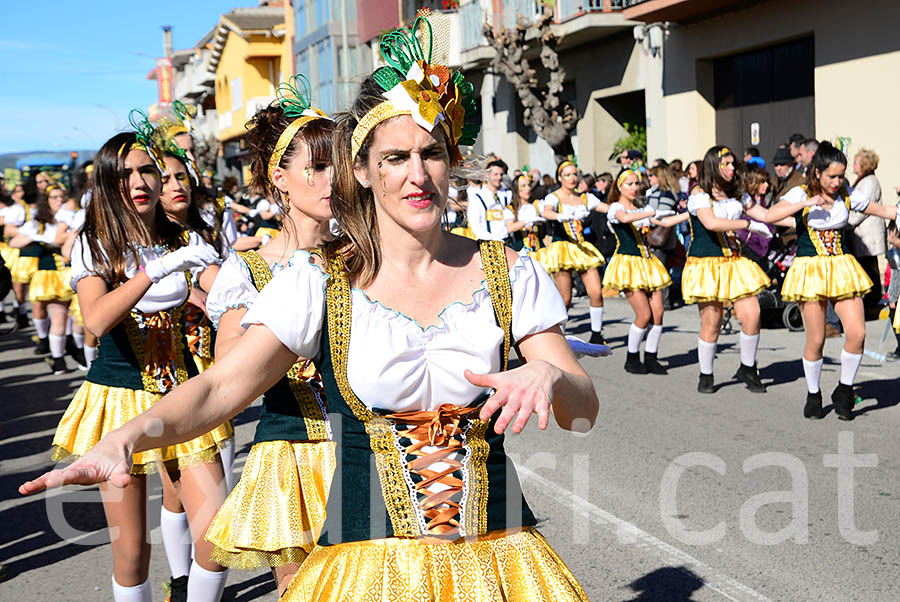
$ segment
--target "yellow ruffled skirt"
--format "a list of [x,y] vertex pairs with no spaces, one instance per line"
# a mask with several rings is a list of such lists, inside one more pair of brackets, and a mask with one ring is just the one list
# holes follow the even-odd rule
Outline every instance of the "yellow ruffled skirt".
[[257,443],[251,448],[239,481],[216,515],[205,536],[214,546],[211,558],[220,565],[240,569],[251,569],[303,562],[316,543],[325,519],[326,503],[335,467],[335,443],[330,441],[312,442],[269,441]]
[[[57,428],[53,441],[52,459],[56,461],[74,459],[82,456],[94,446],[103,436],[144,412],[160,399],[162,395],[139,390],[107,386],[84,381],[72,400]],[[221,444],[233,436],[233,430],[230,423],[226,423],[207,433],[185,443],[134,453],[131,474],[146,474],[158,471],[157,462],[163,461],[168,469],[173,470],[212,461],[218,453]]]
[[893,328],[895,332],[900,333],[900,311],[895,310],[894,315],[893,324]]
[[40,301],[56,301],[65,302],[71,300],[74,294],[65,277],[65,275],[62,271],[54,270],[39,270],[33,276],[30,282],[29,293],[29,298],[31,302]]
[[537,531],[531,528],[518,532],[496,531],[474,539],[460,539],[450,542],[428,543],[413,539],[395,538],[319,547],[313,550],[291,582],[281,600],[291,602],[367,602],[422,601],[445,602],[465,601],[494,602],[587,602],[587,596],[569,569]]
[[451,233],[454,234],[475,240],[477,239],[473,231],[468,227],[455,227],[450,230]]
[[688,257],[682,275],[682,293],[685,303],[710,302],[730,302],[757,294],[770,284],[770,280],[758,265],[751,260],[741,256],[729,257]]
[[80,305],[77,294],[73,292],[70,304],[69,309],[70,314],[75,321],[79,326],[84,326],[83,316],[80,307]]
[[19,256],[19,249],[11,247],[5,242],[0,242],[0,257],[2,257],[4,263],[9,270],[11,268],[15,261]]
[[650,292],[662,289],[672,284],[671,278],[661,261],[653,254],[648,257],[620,254],[613,255],[604,272],[603,289],[628,290],[642,290]]
[[785,277],[781,292],[782,299],[788,301],[837,300],[862,296],[873,287],[873,282],[853,256],[848,254],[829,256],[801,256],[794,259]]
[[605,259],[601,253],[595,246],[588,242],[577,243],[568,241],[554,241],[549,245],[535,252],[534,257],[545,269],[549,273],[564,271],[575,271],[581,273],[593,268],[597,268],[605,264]]
[[19,256],[9,266],[13,283],[27,284],[30,283],[33,277],[38,271],[39,257]]

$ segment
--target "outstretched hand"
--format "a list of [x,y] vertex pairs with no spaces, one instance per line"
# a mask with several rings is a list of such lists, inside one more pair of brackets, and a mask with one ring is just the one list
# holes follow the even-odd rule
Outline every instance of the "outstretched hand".
[[130,484],[131,454],[126,449],[119,450],[104,438],[84,456],[66,468],[52,470],[31,481],[26,482],[19,487],[19,493],[23,495],[29,495],[43,490],[71,484],[84,485],[92,485],[108,481],[116,487],[123,488]]
[[479,417],[487,422],[502,407],[502,411],[493,428],[497,434],[502,434],[512,421],[512,431],[517,434],[522,431],[533,413],[538,414],[538,427],[542,430],[547,429],[554,386],[562,374],[559,369],[545,361],[535,361],[512,370],[496,373],[476,374],[469,370],[464,371],[464,375],[469,382],[476,386],[493,388],[495,392],[487,401],[480,411]]

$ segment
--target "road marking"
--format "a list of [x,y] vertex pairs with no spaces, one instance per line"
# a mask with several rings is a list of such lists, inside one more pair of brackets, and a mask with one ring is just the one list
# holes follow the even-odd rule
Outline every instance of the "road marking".
[[652,549],[668,563],[674,566],[684,565],[703,581],[703,585],[736,602],[751,600],[759,602],[772,602],[769,598],[732,578],[718,572],[707,564],[642,530],[638,527],[606,511],[529,469],[518,465],[517,470],[521,476],[523,483],[528,482],[552,499],[559,501],[586,515],[591,521],[614,533],[621,539],[625,538],[640,547]]

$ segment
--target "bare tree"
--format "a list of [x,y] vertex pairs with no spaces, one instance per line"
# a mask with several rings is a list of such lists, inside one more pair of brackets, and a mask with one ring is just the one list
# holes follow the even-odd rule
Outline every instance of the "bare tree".
[[[541,2],[542,13],[535,21],[529,21],[519,14],[516,26],[511,30],[501,26],[496,30],[488,23],[483,24],[483,34],[495,51],[492,61],[492,69],[503,76],[515,89],[523,108],[523,122],[552,147],[558,163],[572,153],[571,135],[577,124],[578,118],[576,109],[559,98],[563,90],[566,72],[560,63],[559,56],[556,50],[559,40],[551,29],[555,2]],[[540,62],[549,73],[547,84],[542,86],[537,77],[536,71],[531,65],[525,55],[527,47],[526,37],[530,28],[538,31],[537,39],[541,45]]]

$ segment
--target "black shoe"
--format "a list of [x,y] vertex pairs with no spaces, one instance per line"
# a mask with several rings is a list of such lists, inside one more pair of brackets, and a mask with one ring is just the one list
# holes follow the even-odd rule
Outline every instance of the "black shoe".
[[648,373],[655,374],[661,374],[659,375],[667,374],[666,368],[658,362],[656,351],[652,353],[645,351],[643,364]]
[[893,351],[887,354],[886,358],[895,360],[900,359],[900,348],[898,348]]
[[83,371],[87,371],[88,369],[87,363],[82,349],[76,348],[75,352],[70,354],[70,356],[76,364],[79,370]]
[[21,313],[17,313],[16,320],[17,325],[19,329],[23,329],[29,327],[29,320],[27,314]]
[[635,374],[648,374],[648,369],[641,363],[639,352],[632,353],[628,352],[626,357],[626,361],[624,367],[627,372]]
[[589,342],[592,344],[607,345],[607,343],[601,332],[595,331],[591,331],[591,336]]
[[840,383],[832,393],[831,398],[835,412],[839,419],[849,421],[854,420],[853,407],[855,401],[852,386],[847,385]]
[[735,375],[735,378],[744,383],[751,392],[758,393],[766,393],[766,387],[760,379],[758,371],[755,364],[752,367],[741,364]]
[[804,417],[810,419],[820,419],[823,417],[822,410],[822,396],[821,391],[814,393],[808,393],[803,412]]
[[167,602],[187,602],[187,591],[188,577],[187,575],[176,578],[171,578],[167,585],[168,585],[168,595],[166,599]]
[[0,310],[0,324],[6,323],[7,321],[7,315],[5,311]]
[[44,355],[50,353],[49,342],[49,338],[42,338],[38,340],[34,350],[34,355]]
[[55,358],[48,358],[48,362],[51,367],[53,375],[65,374],[71,372],[66,363],[64,357],[59,357]]
[[68,355],[74,359],[77,352],[78,348],[75,343],[73,335],[69,334],[66,339],[66,344],[65,351]]
[[715,392],[714,383],[714,374],[705,374],[701,373],[699,378],[698,387],[697,389],[699,393],[711,394]]

